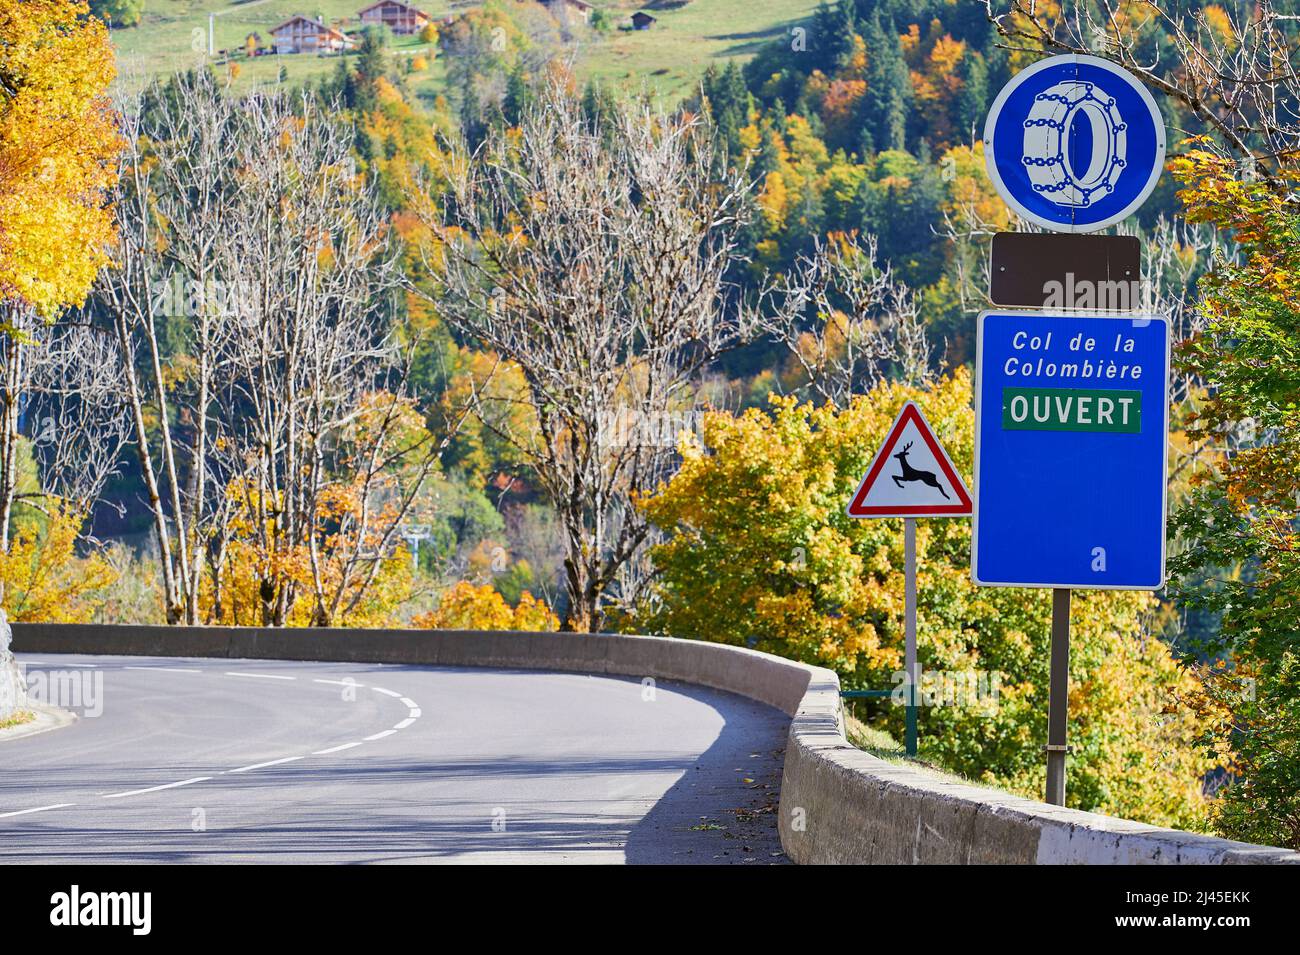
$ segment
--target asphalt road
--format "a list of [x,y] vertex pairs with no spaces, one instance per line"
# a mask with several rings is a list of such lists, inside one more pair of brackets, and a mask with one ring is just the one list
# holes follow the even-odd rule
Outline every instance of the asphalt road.
[[516,862],[781,863],[775,816],[787,717],[773,709],[728,694],[680,684],[661,684],[649,694],[638,680],[518,671],[262,661],[19,655],[35,694],[81,715],[73,725],[18,739],[0,739],[0,862],[56,863],[67,862]]

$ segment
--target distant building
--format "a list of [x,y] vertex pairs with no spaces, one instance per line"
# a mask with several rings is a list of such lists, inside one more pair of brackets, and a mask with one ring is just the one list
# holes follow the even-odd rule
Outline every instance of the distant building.
[[638,11],[632,15],[631,19],[632,25],[634,30],[645,30],[650,28],[653,24],[657,22],[657,18],[649,14],[642,11]]
[[354,45],[354,41],[338,30],[304,16],[296,15],[275,28],[271,32],[273,48],[277,54],[338,52],[349,49]]
[[395,34],[410,34],[417,33],[433,19],[428,14],[399,0],[379,0],[358,12],[358,16],[363,26],[386,26]]

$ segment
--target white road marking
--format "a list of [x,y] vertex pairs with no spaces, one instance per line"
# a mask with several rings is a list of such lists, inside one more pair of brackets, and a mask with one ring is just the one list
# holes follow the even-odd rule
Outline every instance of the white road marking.
[[253,770],[286,763],[302,759],[304,756],[292,756],[246,766],[228,771],[231,773],[241,773]]
[[361,741],[344,744],[319,751],[315,751],[312,755],[326,755],[345,750],[362,745]]
[[18,816],[50,810],[68,807],[76,804],[68,803],[62,803],[10,812],[0,813],[0,818],[6,818]]
[[[361,746],[364,742],[383,739],[413,724],[422,712],[415,702],[397,692],[380,687],[370,687],[375,691],[399,700],[408,707],[410,715],[392,728],[366,737],[361,741],[350,742],[313,752],[312,755],[328,755]],[[177,788],[213,779],[213,776],[201,776],[151,787],[115,793],[102,794],[103,798],[124,798]],[[300,760],[306,757],[295,755],[228,770],[224,773],[242,773]],[[128,665],[122,669],[132,670],[199,674],[205,671],[195,668]],[[61,803],[2,813],[0,818],[8,818],[73,806],[75,803]],[[241,671],[225,671],[224,675],[250,678],[295,681],[297,677],[292,676]],[[344,680],[312,679],[316,683],[349,687],[365,687],[349,677]],[[97,664],[66,663],[59,666],[98,668]],[[50,665],[42,661],[29,661],[24,664],[30,667]]]
[[252,678],[292,681],[297,677],[291,676],[234,671],[233,671],[227,671],[224,675]]
[[208,776],[203,776],[157,786],[136,790],[110,794],[104,794],[104,798],[121,798],[150,793],[184,786],[195,783],[212,779],[214,777]]

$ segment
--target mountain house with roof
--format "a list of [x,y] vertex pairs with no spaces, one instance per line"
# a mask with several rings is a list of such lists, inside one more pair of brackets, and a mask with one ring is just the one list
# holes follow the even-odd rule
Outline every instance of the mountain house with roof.
[[338,30],[320,21],[301,15],[295,15],[271,31],[272,45],[277,54],[342,52],[355,46],[354,41]]
[[403,35],[418,33],[426,25],[432,21],[432,17],[427,13],[399,0],[379,0],[359,11],[358,17],[363,27],[370,26],[387,26],[394,34]]

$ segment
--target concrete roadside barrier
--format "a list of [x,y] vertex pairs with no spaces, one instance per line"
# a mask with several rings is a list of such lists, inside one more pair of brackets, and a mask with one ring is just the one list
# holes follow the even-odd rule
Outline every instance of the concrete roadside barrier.
[[241,628],[186,628],[60,624],[14,624],[14,649],[21,652],[215,657],[572,671],[680,681],[731,692],[777,707],[791,717],[779,806],[781,842],[787,854],[798,863],[1300,864],[1300,853],[1172,830],[1046,804],[951,780],[917,767],[887,762],[855,748],[845,739],[837,676],[833,672],[747,649],[701,641],[626,635],[464,631]]
[[4,611],[0,609],[0,724],[26,709],[27,700],[25,679],[10,651],[11,629]]

